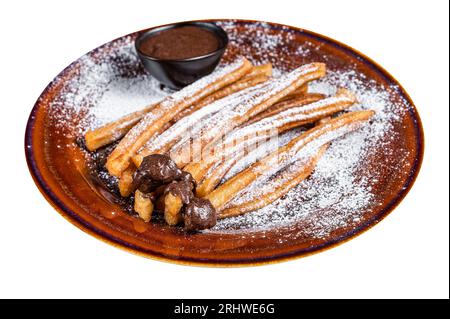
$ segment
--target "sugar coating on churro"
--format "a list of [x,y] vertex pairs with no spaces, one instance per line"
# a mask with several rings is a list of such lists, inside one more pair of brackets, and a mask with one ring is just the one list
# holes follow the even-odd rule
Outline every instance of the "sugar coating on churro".
[[200,144],[206,144],[212,141],[216,137],[221,136],[240,123],[235,120],[251,112],[252,108],[258,104],[262,103],[281,91],[287,88],[300,78],[304,77],[304,83],[309,80],[317,77],[317,72],[320,66],[316,64],[310,64],[298,68],[291,72],[267,82],[262,83],[231,95],[213,103],[209,107],[221,110],[205,120],[194,124],[190,131],[190,135],[185,136],[173,146],[172,150],[175,151],[182,148],[191,136],[198,136],[201,140]]
[[223,141],[215,145],[212,155],[202,159],[202,162],[195,167],[188,167],[189,172],[194,173],[195,178],[199,183],[198,194],[205,196],[208,193],[219,183],[223,176],[231,166],[247,153],[255,153],[261,144],[272,142],[278,143],[278,135],[288,130],[308,123],[312,123],[323,116],[331,115],[347,108],[353,104],[356,100],[355,96],[348,91],[341,89],[336,96],[331,97],[308,104],[295,107],[280,112],[262,119],[249,125],[236,129],[224,137]]
[[[166,97],[159,105],[160,107],[153,110],[146,114],[140,122],[128,132],[127,136],[136,136],[142,133],[147,127],[151,123],[156,119],[167,113],[175,104],[192,97],[195,93],[199,92],[207,86],[221,78],[225,75],[239,68],[243,65],[244,61],[243,59],[237,59],[236,61],[228,65],[219,68],[209,75],[204,77],[176,92]],[[130,138],[130,143],[134,143],[134,140]],[[123,147],[127,147],[125,144]]]
[[[351,104],[355,100],[350,96],[344,95],[342,96],[334,96],[306,105],[298,107],[293,107],[287,110],[281,112],[275,115],[261,120],[249,125],[233,131],[223,139],[223,144],[227,145],[243,137],[253,137],[256,139],[261,139],[267,137],[262,134],[254,137],[254,132],[271,132],[271,130],[281,127],[286,124],[299,121],[299,122],[314,118],[326,113],[326,109],[323,107],[331,107],[339,103],[347,103]],[[248,144],[253,141],[247,138],[246,143]],[[228,152],[235,151],[230,148],[229,147]],[[333,111],[334,113],[340,110],[338,109]]]
[[[318,150],[322,146],[347,134],[355,129],[355,124],[351,124],[342,127],[334,131],[328,132],[312,140],[311,142],[305,143],[301,141],[294,146],[295,149],[300,149],[300,151],[293,151],[290,155],[280,159],[275,159],[271,164],[269,169],[264,170],[262,175],[247,188],[242,191],[229,203],[224,207],[238,205],[256,197],[262,196],[286,181],[289,175],[288,171],[294,171],[306,163]],[[280,174],[284,176],[275,183],[268,182],[276,176]],[[359,128],[361,125],[356,124]]]

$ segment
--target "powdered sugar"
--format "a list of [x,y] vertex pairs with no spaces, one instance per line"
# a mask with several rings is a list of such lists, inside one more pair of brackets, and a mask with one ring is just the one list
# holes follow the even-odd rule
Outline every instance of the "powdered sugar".
[[[252,62],[260,64],[267,63],[271,63],[277,67],[282,68],[284,64],[284,57],[280,55],[280,52],[289,53],[288,45],[291,41],[293,36],[292,33],[285,30],[287,32],[277,32],[270,27],[266,22],[253,22],[244,28],[236,28],[236,23],[232,21],[227,21],[217,23],[228,33],[230,45],[242,55],[248,57]],[[275,76],[279,75],[276,69]]]
[[133,37],[125,37],[98,49],[90,54],[84,56],[75,63],[77,74],[64,84],[60,94],[51,102],[52,113],[52,120],[55,121],[55,126],[62,129],[72,129],[67,133],[79,136],[85,132],[115,120],[134,111],[141,109],[148,105],[159,101],[170,93],[161,89],[159,83],[153,78],[145,74],[141,66],[133,45]]
[[95,107],[91,108],[90,114],[93,118],[92,127],[98,127],[117,120],[117,114],[130,113],[137,111],[148,105],[161,101],[168,93],[160,89],[160,84],[154,78],[143,75],[133,78],[123,78],[115,79],[107,85],[103,94],[99,99]]

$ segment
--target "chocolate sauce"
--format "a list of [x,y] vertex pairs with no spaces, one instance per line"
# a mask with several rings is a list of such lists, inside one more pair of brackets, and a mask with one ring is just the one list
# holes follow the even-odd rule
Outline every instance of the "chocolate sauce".
[[[111,196],[105,196],[108,200],[121,206],[125,211],[131,215],[136,215],[133,208],[133,204],[134,196],[126,197],[121,196],[118,188],[117,179],[111,177],[105,167],[106,162],[108,157],[117,145],[119,143],[114,143],[90,153],[91,155],[87,161],[87,168],[90,181],[100,189],[104,190],[102,194],[108,194]],[[84,141],[80,139],[76,141],[79,147],[87,151],[84,145]]]
[[220,44],[219,40],[213,32],[203,28],[195,26],[183,26],[162,31],[144,40],[141,44],[139,48],[143,54],[159,59],[170,60],[177,60],[191,58],[205,55],[214,52],[219,48]]
[[158,197],[163,195],[169,193],[180,198],[184,206],[183,214],[186,230],[191,231],[209,228],[215,225],[217,220],[216,211],[212,204],[207,200],[195,197],[194,190],[196,185],[194,180],[190,173],[180,170],[172,159],[166,155],[154,154],[145,157],[139,168],[134,174],[133,185],[144,193],[151,193]]
[[[145,157],[141,165],[134,174],[133,185],[154,202],[157,198],[165,194],[170,193],[180,198],[184,205],[182,213],[184,220],[186,230],[193,231],[205,229],[213,227],[217,221],[216,211],[212,204],[207,200],[195,197],[194,192],[196,185],[195,181],[190,173],[180,170],[170,157],[166,155],[154,154]],[[90,175],[99,183],[109,190],[114,196],[116,203],[121,205],[126,211],[133,215],[135,214],[133,210],[133,196],[126,198],[120,196],[116,182],[113,183],[105,177],[109,176],[105,167],[106,159],[117,144],[113,144],[100,149],[92,153],[92,156],[88,166],[90,171]]]
[[152,154],[144,158],[141,164],[134,174],[133,177],[133,189],[139,189],[142,193],[147,193],[151,192],[161,185],[169,183],[175,180],[179,180],[184,176],[182,171],[177,166],[174,161],[172,161],[168,155]]
[[209,200],[193,197],[189,204],[185,205],[184,209],[183,214],[185,229],[189,231],[193,231],[207,229],[212,227],[216,224],[217,220],[217,216],[216,211],[214,207]]
[[194,196],[193,192],[194,186],[194,184],[188,181],[174,181],[172,182],[166,186],[164,194],[170,193],[175,196],[179,197],[183,203],[184,204],[189,204],[191,200]]

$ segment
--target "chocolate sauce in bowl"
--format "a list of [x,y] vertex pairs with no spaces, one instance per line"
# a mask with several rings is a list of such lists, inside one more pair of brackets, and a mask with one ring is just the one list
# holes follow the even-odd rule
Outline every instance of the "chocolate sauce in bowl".
[[213,32],[201,27],[193,26],[183,26],[164,30],[142,41],[139,47],[140,51],[144,54],[154,58],[166,60],[179,60],[202,56],[216,51],[220,46],[220,42],[218,38]]

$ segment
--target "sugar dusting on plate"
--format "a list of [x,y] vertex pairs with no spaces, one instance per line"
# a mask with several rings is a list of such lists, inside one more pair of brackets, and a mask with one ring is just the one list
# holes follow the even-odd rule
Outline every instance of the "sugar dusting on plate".
[[[293,189],[289,193],[272,204],[261,209],[241,216],[220,220],[214,228],[203,232],[222,233],[236,233],[247,234],[280,228],[291,227],[300,222],[305,226],[300,235],[320,238],[342,227],[356,225],[362,217],[362,212],[373,205],[377,205],[371,190],[377,179],[378,170],[359,174],[366,160],[376,153],[389,152],[390,148],[382,146],[389,140],[397,138],[393,134],[392,125],[400,120],[406,107],[391,101],[391,91],[399,88],[380,88],[350,67],[347,71],[339,72],[330,71],[326,77],[310,84],[310,91],[323,93],[331,97],[339,87],[346,87],[357,95],[359,102],[352,110],[369,109],[375,110],[376,114],[371,123],[359,130],[334,141],[318,164],[312,176]],[[159,83],[143,71],[133,47],[133,37],[124,37],[96,50],[80,59],[76,64],[77,74],[66,83],[60,93],[51,103],[51,120],[55,122],[55,127],[74,137],[80,136],[89,129],[93,129],[163,99],[169,92],[160,88]],[[243,48],[242,55],[252,52],[251,61],[257,63],[273,62],[275,66],[274,75],[280,75],[286,71],[285,65],[289,65],[290,61],[284,61],[274,54],[288,44],[292,34],[287,30],[278,34],[261,32],[265,24],[255,24],[255,27],[248,26],[244,32],[236,32],[232,22],[220,23],[229,33],[231,46]],[[307,57],[309,53],[317,49],[310,42],[295,49],[299,56]],[[405,167],[392,167],[395,172]],[[234,166],[231,172],[240,170]],[[281,242],[290,238],[280,238]]]
[[[140,64],[131,37],[125,37],[100,48],[93,53],[83,56],[77,63],[78,74],[66,83],[61,92],[51,103],[53,119],[57,127],[64,128],[70,127],[75,135],[81,135],[88,130],[96,128],[118,119],[125,115],[141,109],[150,104],[159,102],[171,92],[161,88],[158,81],[145,73]],[[110,52],[109,54],[103,52]]]

